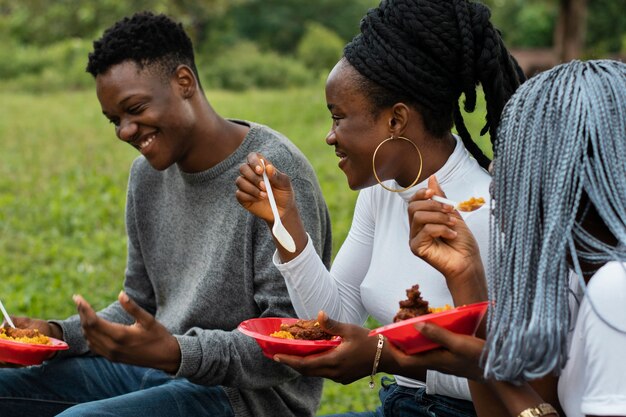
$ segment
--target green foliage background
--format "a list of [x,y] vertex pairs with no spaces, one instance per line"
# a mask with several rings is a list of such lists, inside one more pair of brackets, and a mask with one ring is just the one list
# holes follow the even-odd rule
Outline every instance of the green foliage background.
[[[168,14],[182,23],[194,42],[199,66],[209,87],[237,90],[253,88],[279,88],[312,85],[333,66],[343,47],[359,30],[359,21],[368,9],[377,5],[379,0],[132,0],[122,2],[115,0],[100,0],[96,2],[87,0],[0,0],[0,89],[8,91],[40,91],[80,89],[89,84],[89,78],[84,72],[84,55],[91,50],[91,42],[116,21],[137,11],[146,10]],[[546,48],[552,44],[552,36],[558,12],[558,0],[483,0],[492,10],[494,24],[502,31],[506,44],[511,48]],[[586,57],[626,54],[626,17],[623,0],[595,0],[588,3]]]

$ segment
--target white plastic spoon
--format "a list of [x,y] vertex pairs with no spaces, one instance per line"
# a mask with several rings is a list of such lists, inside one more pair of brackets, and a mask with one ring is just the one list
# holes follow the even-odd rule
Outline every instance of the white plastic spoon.
[[0,308],[4,317],[5,321],[13,328],[15,328],[15,326],[10,317],[3,304],[2,303],[1,299],[0,302]]
[[271,186],[266,173],[264,160],[261,159],[261,163],[263,167],[263,178],[268,196],[269,201],[274,218],[274,223],[272,229],[272,231],[276,239],[283,247],[283,248],[292,253],[296,251],[296,246],[292,237],[281,222]]

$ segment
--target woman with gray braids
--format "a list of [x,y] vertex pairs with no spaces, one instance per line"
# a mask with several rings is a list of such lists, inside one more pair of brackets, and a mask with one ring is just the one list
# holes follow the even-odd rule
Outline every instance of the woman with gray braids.
[[[442,355],[449,359],[441,370],[487,381],[475,398],[478,408],[497,397],[507,410],[496,415],[527,416],[554,416],[556,410],[524,383],[513,385],[501,381],[524,381],[551,373],[560,374],[558,389],[560,405],[567,416],[626,416],[626,248],[626,64],[608,59],[584,62],[573,61],[536,76],[521,87],[507,104],[498,132],[493,171],[493,219],[491,225],[489,277],[489,297],[495,302],[489,313],[486,339],[455,335],[434,326],[426,326],[420,330],[449,348],[430,360],[442,362]],[[466,279],[454,270],[482,271],[477,248],[467,249],[470,234],[460,221],[449,227],[449,213],[443,212],[429,198],[440,190],[433,179],[427,189],[420,190],[409,208],[412,216],[411,245],[413,252],[446,274],[449,283]],[[574,272],[580,282],[580,294],[571,291],[570,278]],[[444,265],[439,261],[443,256],[449,264]]]
[[[370,386],[374,386],[374,374],[379,371],[397,374],[394,382],[385,377],[380,394],[382,404],[377,410],[353,415],[374,416],[475,416],[466,380],[419,367],[409,378],[400,376],[401,367],[394,361],[394,346],[367,336],[369,331],[361,326],[370,315],[383,324],[391,323],[406,290],[417,283],[424,298],[433,305],[466,304],[465,299],[452,297],[443,275],[413,254],[409,247],[408,202],[429,176],[435,174],[450,197],[461,201],[471,196],[487,196],[491,178],[484,169],[490,162],[475,144],[465,127],[458,102],[464,94],[466,111],[473,111],[476,104],[476,85],[482,84],[488,108],[486,128],[493,141],[504,104],[524,78],[521,71],[504,46],[498,32],[489,22],[489,10],[483,5],[462,0],[393,0],[382,2],[362,19],[361,32],[345,47],[344,56],[329,74],[326,86],[326,99],[333,121],[325,142],[334,148],[351,189],[360,190],[349,234],[328,271],[312,248],[293,201],[294,195],[289,178],[262,155],[250,153],[237,181],[237,198],[242,205],[272,226],[273,221],[262,176],[263,168],[260,159],[264,160],[282,221],[294,239],[297,249],[291,253],[278,244],[274,262],[284,277],[298,317],[308,319],[318,317],[322,328],[343,338],[341,346],[324,354],[303,358],[278,355],[274,358],[308,376],[322,376],[345,384],[370,375]],[[487,255],[489,209],[485,207],[464,216],[466,221]],[[477,285],[476,297],[488,298],[485,290]],[[451,133],[454,125],[459,135]]]

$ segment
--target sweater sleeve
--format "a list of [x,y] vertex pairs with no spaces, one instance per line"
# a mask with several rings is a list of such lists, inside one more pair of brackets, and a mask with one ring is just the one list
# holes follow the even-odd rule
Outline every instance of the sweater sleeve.
[[367,318],[368,314],[361,301],[360,286],[367,272],[372,252],[372,244],[374,233],[373,217],[367,203],[367,197],[360,192],[356,205],[352,225],[346,240],[338,252],[330,271],[326,270],[310,244],[303,251],[299,256],[287,263],[281,264],[278,257],[274,255],[274,262],[284,277],[298,317],[307,319],[316,317],[319,311],[324,310],[332,319],[362,325]]

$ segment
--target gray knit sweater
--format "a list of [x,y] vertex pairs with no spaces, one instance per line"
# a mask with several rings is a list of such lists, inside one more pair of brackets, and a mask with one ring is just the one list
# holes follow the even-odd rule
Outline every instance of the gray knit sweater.
[[[329,214],[313,169],[299,150],[284,136],[264,126],[248,122],[238,122],[250,125],[250,130],[241,146],[225,160],[207,171],[191,174],[183,172],[175,165],[164,171],[157,171],[142,157],[136,158],[131,169],[127,199],[126,216],[128,240],[128,256],[124,287],[129,296],[157,318],[179,341],[182,358],[177,375],[198,384],[223,386],[229,397],[236,416],[313,416],[321,397],[322,379],[303,377],[289,367],[274,362],[264,356],[255,341],[235,330],[241,321],[255,317],[296,317],[282,276],[272,263],[274,245],[267,225],[240,206],[235,197],[235,180],[248,153],[254,151],[262,153],[280,170],[290,176],[300,212],[317,251],[328,267],[331,253],[331,237]],[[70,356],[88,352],[77,315],[59,322],[70,347]],[[131,324],[132,320],[116,301],[97,314],[111,321]]]

